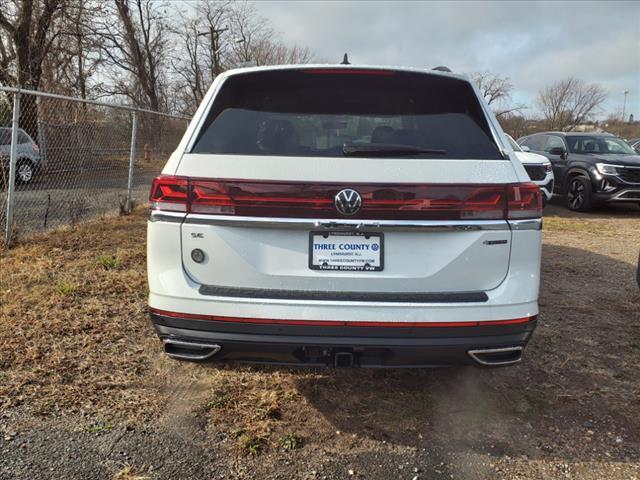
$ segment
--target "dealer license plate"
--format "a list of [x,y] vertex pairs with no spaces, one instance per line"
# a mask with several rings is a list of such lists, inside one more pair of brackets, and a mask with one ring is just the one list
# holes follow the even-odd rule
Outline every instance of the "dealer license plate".
[[316,270],[362,271],[382,271],[384,266],[383,239],[383,233],[355,232],[335,232],[310,232],[309,253],[309,268]]

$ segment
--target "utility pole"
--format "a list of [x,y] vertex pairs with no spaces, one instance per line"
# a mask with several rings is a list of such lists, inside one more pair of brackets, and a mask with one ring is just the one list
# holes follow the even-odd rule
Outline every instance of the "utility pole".
[[[210,36],[211,38],[210,44],[211,66],[211,78],[215,79],[218,74],[222,71],[219,54],[223,47],[220,44],[220,35],[230,29],[227,27],[217,29],[212,26],[211,25],[208,32],[199,32],[197,36]],[[244,37],[232,39],[234,43],[242,43],[245,41]]]
[[625,120],[626,112],[626,102],[627,96],[629,92],[630,91],[626,90],[623,93],[624,97],[623,104],[622,119],[623,123],[626,123],[626,118]]
[[216,29],[213,25],[211,25],[208,32],[199,32],[197,36],[210,36],[210,44],[211,66],[211,78],[214,79],[219,74],[221,70],[220,65],[219,54],[220,48],[218,47],[220,34],[228,30],[230,28],[226,27],[220,29]]
[[219,50],[220,52],[219,43],[219,37],[221,33],[228,30],[228,27],[220,29],[215,29],[212,25],[210,28],[211,43],[212,67],[212,78],[215,78],[220,72],[220,67]]

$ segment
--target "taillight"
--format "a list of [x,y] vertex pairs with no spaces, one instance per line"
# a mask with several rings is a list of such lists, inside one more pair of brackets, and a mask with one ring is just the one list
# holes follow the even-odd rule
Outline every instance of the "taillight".
[[189,188],[190,194],[190,211],[194,213],[213,214],[226,214],[231,215],[235,214],[235,203],[227,193],[224,182],[208,181],[192,181]]
[[38,145],[34,143],[32,146],[33,150],[36,154],[39,154],[40,152],[39,146]]
[[321,219],[346,218],[335,209],[335,197],[343,188],[353,188],[361,197],[361,209],[352,215],[348,219],[387,220],[460,220],[517,219],[536,218],[541,216],[542,202],[539,188],[534,183],[477,185],[465,184],[426,184],[414,185],[392,184],[348,184],[215,180],[168,176],[158,176],[153,183],[150,196],[151,207],[155,209],[205,214],[292,218],[316,218]]
[[167,176],[158,176],[153,181],[151,191],[149,198],[151,204],[151,208],[156,209],[183,212],[188,212],[188,179],[183,177]]
[[507,219],[521,219],[540,218],[542,214],[543,203],[540,188],[534,183],[523,183],[508,186],[508,200]]

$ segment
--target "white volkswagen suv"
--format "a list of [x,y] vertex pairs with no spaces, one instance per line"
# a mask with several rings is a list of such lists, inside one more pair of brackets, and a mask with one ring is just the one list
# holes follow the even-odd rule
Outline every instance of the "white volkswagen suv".
[[554,188],[554,176],[551,162],[547,157],[529,151],[528,147],[521,147],[510,135],[506,134],[507,139],[515,154],[517,159],[522,163],[530,179],[539,186],[543,194],[543,206],[552,199]]
[[542,201],[539,188],[531,182],[486,104],[466,77],[443,72],[401,68],[304,65],[233,70],[217,77],[180,143],[152,187],[148,238],[149,314],[169,356],[181,359],[205,359],[310,365],[391,367],[466,364],[491,366],[517,363],[536,325],[540,265]]

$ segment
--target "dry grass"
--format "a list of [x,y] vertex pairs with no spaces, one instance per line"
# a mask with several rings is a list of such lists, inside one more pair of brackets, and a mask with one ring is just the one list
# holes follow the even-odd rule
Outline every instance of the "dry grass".
[[102,412],[108,415],[120,413],[143,415],[154,409],[157,399],[153,385],[155,381],[151,358],[158,351],[152,329],[146,318],[146,283],[143,209],[128,217],[104,220],[98,219],[72,229],[56,231],[31,238],[28,242],[0,254],[0,401],[0,409],[23,404],[41,414],[60,412]]
[[[615,461],[628,462],[639,458],[640,339],[638,304],[640,297],[632,276],[639,246],[640,219],[632,218],[569,218],[551,215],[545,219],[543,277],[540,324],[522,365],[503,370],[377,371],[351,370],[303,370],[181,363],[166,359],[146,315],[145,226],[142,208],[130,216],[83,224],[74,229],[52,232],[0,253],[0,410],[16,407],[41,415],[83,413],[102,420],[89,422],[85,429],[135,422],[178,433],[186,439],[203,438],[206,445],[230,454],[224,458],[241,459],[257,479],[275,465],[279,455],[305,455],[307,459],[375,451],[390,455],[424,447],[466,451],[491,464],[498,461],[508,472],[528,474],[562,457],[577,467],[602,464],[604,475]],[[119,472],[120,480],[136,478],[129,467]],[[515,461],[514,452],[524,451],[533,459]],[[489,477],[492,470],[478,470],[478,478]],[[586,434],[587,428],[597,431],[593,438]],[[622,445],[611,441],[618,436],[624,439]]]
[[119,471],[114,474],[113,480],[148,480],[151,478],[147,476],[141,476],[134,473],[132,467],[127,465]]

